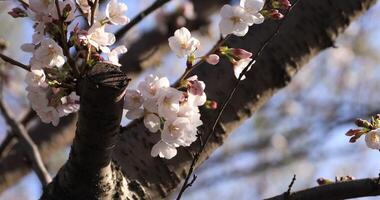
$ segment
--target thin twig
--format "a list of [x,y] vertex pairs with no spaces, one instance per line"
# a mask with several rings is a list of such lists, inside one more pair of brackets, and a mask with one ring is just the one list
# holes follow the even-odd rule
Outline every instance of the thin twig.
[[100,1],[96,0],[95,1],[91,7],[91,15],[90,26],[91,26],[95,23],[95,19],[96,11],[98,7],[99,2]]
[[14,137],[14,134],[10,133],[12,132],[8,132],[6,136],[3,140],[1,144],[0,145],[0,159],[4,157],[8,151],[8,150],[13,142],[14,140],[13,141]]
[[198,62],[194,65],[189,68],[187,68],[183,75],[180,77],[179,82],[180,83],[195,69],[206,61],[207,56],[216,52],[231,36],[232,35],[228,35],[224,38],[224,40],[222,36],[219,40],[207,54]]
[[156,0],[155,2],[143,11],[140,13],[127,24],[115,33],[115,36],[117,40],[118,40],[123,37],[124,33],[125,34],[133,27],[154,11],[170,1],[171,0]]
[[189,179],[194,171],[195,165],[201,154],[205,148],[209,141],[213,135],[221,117],[225,109],[231,100],[238,88],[242,79],[248,70],[252,67],[255,62],[256,59],[260,56],[262,52],[273,39],[277,36],[282,25],[287,17],[289,13],[296,5],[299,1],[297,0],[289,9],[286,13],[285,16],[280,22],[277,27],[275,31],[263,44],[259,50],[255,55],[252,60],[244,69],[240,74],[233,88],[230,92],[228,96],[223,103],[221,108],[215,120],[211,129],[199,151],[195,154],[184,182],[177,197],[177,200],[181,200],[180,199],[185,190],[189,187],[188,184]]
[[288,190],[284,193],[284,197],[285,199],[289,199],[290,198],[291,190],[296,180],[296,175],[295,173],[288,187]]
[[[8,132],[6,136],[0,145],[0,159],[5,156],[6,152],[12,147],[16,140],[15,134],[12,132]],[[20,122],[22,125],[27,126],[27,125],[36,115],[36,113],[31,109],[29,109],[29,110],[23,117]]]
[[1,58],[6,62],[19,67],[28,71],[30,71],[30,67],[15,60],[1,53],[0,54],[0,58]]
[[18,0],[19,3],[22,4],[22,5],[24,8],[28,8],[29,6],[30,5],[26,2],[22,0]]
[[4,104],[2,100],[0,100],[0,110],[3,114],[5,120],[10,127],[12,131],[17,137],[19,141],[22,145],[23,147],[25,152],[32,163],[32,166],[43,186],[45,186],[49,183],[50,183],[52,179],[44,165],[39,152],[37,145],[36,145],[28,134],[27,131],[23,125],[15,120],[11,115],[10,111],[8,109]]
[[68,63],[73,70],[74,74],[78,76],[79,76],[79,70],[76,66],[75,62],[71,57],[67,41],[67,32],[64,27],[65,26],[64,23],[65,23],[63,17],[62,19],[62,14],[60,9],[59,2],[58,0],[55,0],[55,4],[56,6],[59,23],[59,28],[61,33],[60,33],[63,52],[66,57],[67,57]]

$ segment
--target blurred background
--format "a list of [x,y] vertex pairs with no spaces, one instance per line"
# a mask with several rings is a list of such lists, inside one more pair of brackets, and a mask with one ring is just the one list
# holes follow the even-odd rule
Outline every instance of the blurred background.
[[[378,3],[360,19],[351,24],[344,34],[340,36],[336,43],[336,48],[331,48],[318,55],[301,70],[287,87],[276,94],[269,102],[242,125],[196,172],[198,177],[195,183],[185,194],[184,199],[236,199],[243,200],[257,199],[277,195],[286,191],[293,175],[298,175],[292,190],[297,190],[317,185],[316,180],[321,177],[334,180],[336,176],[352,176],[356,178],[375,177],[380,171],[379,152],[367,148],[363,139],[353,144],[348,143],[349,138],[344,135],[347,130],[354,127],[353,121],[358,117],[367,119],[372,115],[380,113],[380,97],[377,93],[380,89],[380,42],[379,38],[380,34],[380,4]],[[165,24],[168,20],[164,18],[174,13],[182,13],[174,19],[179,26],[189,21],[199,22],[192,33],[201,40],[200,55],[208,50],[219,39],[217,8],[212,13],[209,20],[199,19],[200,14],[187,1],[173,0],[171,2],[147,18],[127,34],[122,40],[132,51],[133,45],[142,35],[156,31],[163,34],[169,31]],[[0,17],[1,21],[0,38],[6,40],[9,46],[4,53],[26,64],[31,56],[21,51],[20,46],[31,41],[32,23],[29,19],[13,19],[6,13],[15,6],[15,1],[0,1]],[[25,96],[24,71],[1,63],[1,78],[5,79],[4,96],[6,102],[17,116],[21,116],[29,107]],[[131,87],[148,74],[152,73],[168,76],[173,83],[184,71],[185,61],[165,50],[159,60],[144,62],[140,67],[145,70],[133,70],[136,66],[130,66],[135,76]],[[41,186],[34,173],[30,173],[17,184],[0,194],[0,200],[37,200],[41,193]],[[53,176],[68,157],[68,146],[53,155],[46,164]],[[152,0],[127,0],[129,8],[127,16],[131,18],[152,3]],[[6,136],[7,129],[1,117],[0,122],[0,142]],[[123,124],[129,123],[125,118]],[[379,199],[377,197],[362,199]]]

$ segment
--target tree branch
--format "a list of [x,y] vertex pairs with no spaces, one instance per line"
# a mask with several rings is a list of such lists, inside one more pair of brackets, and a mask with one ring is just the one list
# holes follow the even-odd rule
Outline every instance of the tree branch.
[[118,67],[108,64],[102,63],[98,63],[83,80],[79,83],[80,107],[76,133],[71,150],[69,159],[59,171],[53,181],[44,192],[41,199],[115,199],[113,195],[119,195],[123,198],[122,189],[123,180],[114,164],[111,160],[111,156],[115,146],[119,131],[124,101],[124,96],[126,87],[129,81],[125,73],[122,73]]
[[11,115],[9,110],[8,109],[4,104],[2,100],[0,100],[0,109],[6,121],[11,128],[12,132],[16,135],[18,139],[23,146],[24,148],[24,152],[30,160],[32,163],[33,168],[37,175],[43,186],[46,186],[50,181],[51,183],[51,178],[42,161],[41,156],[36,145],[30,137],[27,132],[24,126],[20,123],[15,120]]
[[146,17],[157,9],[159,8],[170,1],[171,0],[156,0],[156,1],[143,11],[141,12],[135,17],[127,24],[120,29],[115,33],[115,38],[116,36],[117,40],[121,39],[130,29],[140,22]]
[[0,54],[0,59],[1,57],[4,61],[16,66],[17,66],[28,71],[30,71],[30,67],[19,62],[1,53]]
[[[289,16],[288,20],[284,21],[284,28],[273,41],[265,49],[257,60],[254,68],[246,74],[246,80],[242,82],[235,96],[225,110],[227,114],[222,116],[209,143],[194,166],[198,167],[217,147],[223,144],[224,140],[234,128],[241,124],[243,120],[249,117],[277,91],[287,85],[302,65],[317,53],[326,48],[331,47],[338,34],[342,32],[347,25],[351,21],[376,1],[372,0],[363,1],[353,0],[339,0],[335,1],[323,0],[319,1],[307,0],[302,0]],[[145,192],[138,198],[142,199],[146,198],[156,199],[163,198],[170,194],[185,177],[188,170],[199,147],[197,143],[188,148],[179,148],[177,156],[170,160],[149,157],[151,148],[159,139],[159,135],[152,135],[146,129],[141,121],[133,121],[125,130],[115,152],[114,157],[122,167],[124,175],[130,180],[137,182],[139,186],[136,190]],[[205,82],[207,97],[221,103],[234,86],[236,81],[231,64],[227,60],[223,60],[215,67],[205,63],[200,66],[192,73]],[[276,30],[278,22],[269,21],[253,27],[245,37],[231,37],[227,42],[228,46],[242,48],[254,53],[258,52],[263,43],[267,40],[268,36]],[[200,131],[209,133],[213,125],[212,119],[216,119],[217,112],[202,109],[201,114],[204,125]],[[203,141],[208,136],[204,134]]]
[[357,180],[340,182],[329,184],[319,186],[299,191],[291,193],[286,199],[286,195],[282,194],[271,198],[265,200],[276,200],[297,199],[318,200],[322,199],[324,200],[328,200],[345,199],[363,197],[380,195],[380,186],[377,182],[378,178],[368,178],[362,179]]

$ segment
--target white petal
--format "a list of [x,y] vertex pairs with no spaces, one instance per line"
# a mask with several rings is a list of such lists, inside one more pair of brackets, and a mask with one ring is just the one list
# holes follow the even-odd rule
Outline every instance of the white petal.
[[158,156],[162,158],[169,159],[173,158],[177,153],[177,152],[176,148],[162,141],[159,141],[158,143],[153,146],[151,152],[151,156],[154,157]]

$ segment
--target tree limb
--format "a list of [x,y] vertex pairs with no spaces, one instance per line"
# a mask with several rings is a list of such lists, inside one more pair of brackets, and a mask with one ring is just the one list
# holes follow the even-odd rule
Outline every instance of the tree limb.
[[295,199],[300,200],[300,199],[315,200],[328,200],[345,199],[363,197],[380,195],[380,186],[378,183],[378,178],[365,178],[367,179],[362,179],[350,181],[346,181],[329,184],[319,186],[299,191],[291,193],[287,198],[284,194],[269,198],[265,200],[291,200]]
[[[324,49],[332,46],[335,39],[351,21],[376,1],[372,0],[363,1],[355,0],[338,0],[334,1],[324,0],[319,1],[307,0],[301,0],[298,5],[289,16],[289,20],[283,23],[285,28],[262,53],[255,66],[247,75],[247,79],[243,81],[239,89],[236,93],[236,98],[232,98],[231,102],[216,129],[215,136],[211,138],[210,143],[195,166],[199,166],[216,148],[220,146],[232,130],[239,125],[261,106],[278,90],[287,85],[302,65],[319,52]],[[184,178],[199,144],[197,142],[189,148],[180,148],[176,157],[170,160],[149,157],[151,148],[159,139],[158,135],[151,134],[145,128],[141,121],[134,121],[124,131],[113,158],[118,161],[126,178],[136,182],[137,187],[129,189],[143,191],[138,199],[156,199],[163,198],[170,194]],[[234,85],[235,81],[231,66],[226,60],[222,60],[218,66],[214,67],[205,63],[193,72],[201,80],[205,81],[206,87],[206,93],[210,99],[222,102]],[[277,22],[269,21],[261,25],[254,26],[244,38],[233,37],[227,42],[229,46],[243,48],[256,54],[262,44],[275,30]],[[207,134],[212,127],[211,119],[215,119],[217,112],[202,109],[201,114],[204,125],[201,132]],[[203,135],[203,139],[208,136]]]
[[11,128],[13,134],[15,134],[20,142],[24,148],[24,152],[30,160],[32,162],[32,166],[43,186],[46,186],[52,180],[46,168],[45,167],[40,154],[36,145],[28,134],[27,131],[23,125],[15,120],[11,115],[9,110],[8,109],[4,104],[2,100],[0,100],[0,109],[7,123]]

